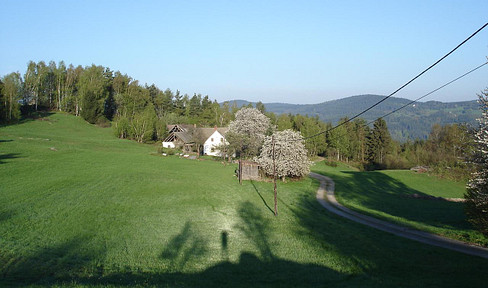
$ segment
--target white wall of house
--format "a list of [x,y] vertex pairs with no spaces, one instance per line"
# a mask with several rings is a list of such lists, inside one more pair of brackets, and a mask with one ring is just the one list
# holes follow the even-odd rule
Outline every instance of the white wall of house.
[[228,144],[224,137],[221,133],[216,130],[205,142],[203,146],[204,146],[203,153],[204,155],[217,156],[221,156],[220,151],[216,147],[224,143]]
[[175,144],[172,142],[163,142],[163,147],[166,148],[175,148]]

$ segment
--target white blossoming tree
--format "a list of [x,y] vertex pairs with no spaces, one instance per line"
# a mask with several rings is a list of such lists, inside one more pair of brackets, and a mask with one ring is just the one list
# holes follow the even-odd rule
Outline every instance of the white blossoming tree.
[[232,147],[237,153],[245,158],[255,156],[258,154],[263,142],[265,136],[271,129],[271,120],[257,109],[253,108],[244,108],[236,112],[234,121],[229,124],[229,130],[226,137]]
[[303,138],[300,133],[287,129],[287,130],[276,132],[271,136],[267,136],[264,141],[264,142],[260,156],[256,160],[267,175],[273,175],[273,143],[274,145],[274,155],[275,161],[274,165],[276,170],[277,177],[282,178],[286,177],[299,178],[309,174],[312,162],[308,160],[307,153],[304,143]]
[[467,193],[465,194],[466,204],[466,212],[468,216],[468,220],[481,232],[486,236],[488,236],[488,88],[479,96],[479,102],[482,112],[482,116],[479,120],[479,127],[474,134],[476,146],[475,152],[471,155],[471,160],[477,167],[476,172],[472,173],[471,178],[467,185]]

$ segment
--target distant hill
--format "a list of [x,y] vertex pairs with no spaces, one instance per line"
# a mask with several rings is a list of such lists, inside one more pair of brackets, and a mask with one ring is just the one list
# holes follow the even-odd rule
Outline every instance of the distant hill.
[[[418,102],[403,109],[385,118],[392,137],[395,139],[403,142],[409,139],[426,139],[431,129],[432,125],[437,123],[441,125],[459,123],[467,123],[472,125],[476,125],[476,121],[481,115],[477,101],[469,101],[445,103],[436,101]],[[264,103],[267,111],[279,114],[285,113],[298,114],[313,116],[317,115],[322,121],[335,124],[342,118],[347,117],[351,117],[364,110],[385,97],[380,95],[359,95],[336,100],[329,101],[317,104],[309,104],[301,105],[297,104],[275,103]],[[411,101],[407,99],[392,97],[361,116],[364,120],[371,121],[405,105]],[[244,100],[228,101],[231,105],[235,102],[238,107],[252,103]]]

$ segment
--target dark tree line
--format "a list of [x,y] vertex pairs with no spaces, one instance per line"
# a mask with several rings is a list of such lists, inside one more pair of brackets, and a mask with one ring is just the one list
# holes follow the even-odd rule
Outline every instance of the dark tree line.
[[[234,103],[224,102],[222,105],[200,94],[189,95],[168,89],[162,90],[154,85],[142,85],[136,80],[118,71],[114,72],[108,67],[93,65],[84,67],[80,66],[67,65],[62,61],[58,63],[51,61],[47,64],[43,61],[36,62],[30,61],[23,76],[17,71],[0,78],[0,122],[10,122],[18,120],[22,113],[31,114],[41,110],[51,110],[62,111],[83,117],[87,121],[94,124],[112,126],[116,137],[131,139],[141,142],[161,140],[166,136],[166,124],[196,124],[200,126],[227,126],[241,108]],[[465,128],[458,125],[434,125],[428,139],[400,143],[392,140],[385,120],[377,119],[372,126],[368,126],[365,120],[359,118],[349,122],[347,118],[341,119],[339,127],[332,129],[332,123],[324,123],[316,116],[266,113],[264,103],[258,102],[255,107],[269,118],[274,129],[281,131],[288,129],[299,131],[306,140],[305,145],[310,157],[321,156],[333,160],[347,162],[365,169],[392,168],[408,168],[418,165],[431,166],[439,170],[460,171],[466,168],[462,158],[463,153],[469,146],[471,137]],[[254,107],[251,103],[246,107]]]
[[[299,115],[282,114],[278,116],[268,113],[278,130],[292,129],[300,132],[304,138],[315,136],[306,140],[305,144],[310,156],[322,156],[331,160],[345,162],[365,170],[384,169],[407,169],[417,166],[429,166],[430,170],[437,174],[458,179],[466,179],[470,172],[470,165],[466,163],[465,156],[472,148],[472,134],[467,126],[456,124],[442,126],[438,124],[433,125],[427,140],[418,140],[401,143],[392,139],[385,120],[380,118],[375,121],[372,126],[368,126],[366,120],[359,118],[350,121],[346,118],[341,119],[337,127],[333,128],[331,124],[322,122],[316,117],[311,117]],[[322,134],[318,133],[328,131]]]
[[67,65],[62,61],[57,64],[53,61],[47,64],[43,61],[36,62],[30,61],[27,65],[26,72],[22,75],[17,72],[8,74],[0,79],[0,122],[12,122],[21,118],[21,111],[26,115],[33,114],[40,110],[63,111],[82,117],[91,124],[108,125],[113,124],[114,130],[118,137],[132,139],[142,142],[164,139],[166,131],[166,123],[171,124],[175,123],[198,124],[204,126],[223,126],[228,124],[232,116],[228,106],[221,107],[217,102],[199,94],[189,95],[167,89],[163,91],[154,85],[142,85],[136,80],[118,71],[114,72],[108,67],[93,65],[84,67],[80,66]]

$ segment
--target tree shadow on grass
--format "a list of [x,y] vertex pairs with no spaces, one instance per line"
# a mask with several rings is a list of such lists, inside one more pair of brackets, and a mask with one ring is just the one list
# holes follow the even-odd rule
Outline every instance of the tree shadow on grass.
[[194,228],[191,222],[187,221],[184,226],[181,232],[173,237],[170,241],[168,245],[161,254],[161,258],[165,260],[169,260],[169,266],[173,270],[178,271],[183,269],[190,262],[198,261],[198,259],[205,256],[208,251],[208,241],[199,235],[199,234]]
[[[96,269],[95,261],[100,258],[100,251],[90,251],[80,255],[81,241],[71,241],[66,244],[42,249],[33,256],[26,259],[16,260],[5,269],[0,266],[0,285],[11,286],[35,285],[40,287],[81,285],[88,286],[116,286],[129,287],[133,286],[182,287],[325,287],[340,283],[350,276],[321,265],[299,263],[274,256],[268,238],[273,233],[267,220],[263,216],[264,209],[261,209],[249,202],[244,202],[238,207],[239,223],[236,228],[259,250],[258,255],[248,252],[241,252],[237,262],[231,262],[224,258],[219,262],[199,272],[183,272],[185,267],[194,266],[209,256],[211,243],[201,235],[191,221],[186,222],[179,233],[172,237],[160,255],[161,261],[169,261],[170,265],[169,269],[161,271],[142,271],[136,268],[108,272],[101,269]],[[221,245],[223,250],[234,242],[230,238],[237,234],[227,234],[224,241],[222,236],[215,245]],[[80,271],[90,271],[90,273],[77,273]],[[227,231],[215,231],[220,234]]]
[[[466,220],[463,203],[438,200],[430,200],[428,195],[406,185],[400,181],[380,172],[361,172],[343,171],[343,176],[335,175],[332,177],[335,183],[335,189],[337,198],[341,201],[341,199],[347,203],[356,203],[361,206],[377,211],[380,211],[393,216],[437,227],[441,227],[455,230],[464,229],[469,229],[472,227]],[[413,197],[415,193],[418,197]]]
[[84,245],[89,239],[85,237],[78,237],[61,244],[40,248],[29,256],[12,254],[5,251],[0,252],[0,286],[22,286],[35,284],[44,285],[48,283],[54,283],[61,279],[76,279],[84,276],[88,274],[92,276],[101,275],[103,271],[103,266],[94,265],[95,261],[101,262],[105,256],[103,249],[89,249]]
[[271,233],[268,222],[265,218],[261,216],[261,210],[256,207],[256,206],[249,202],[245,202],[240,205],[238,210],[238,214],[241,221],[235,226],[243,232],[247,239],[250,240],[260,253],[261,258],[266,262],[272,261],[274,258],[268,240],[268,234]]
[[0,223],[8,220],[12,218],[15,214],[16,213],[11,210],[3,210],[5,211],[0,211]]
[[267,207],[270,212],[274,214],[274,213],[273,209],[269,206],[261,194],[256,186],[252,180],[250,181],[254,189],[262,201],[265,206]]
[[488,278],[486,271],[488,260],[455,252],[406,239],[354,222],[331,213],[321,206],[315,199],[315,191],[310,196],[301,198],[299,202],[290,208],[299,220],[295,233],[298,237],[314,246],[319,247],[331,255],[340,255],[338,266],[351,270],[353,274],[343,286],[371,287],[461,287],[479,287],[485,285]]
[[43,121],[50,117],[51,115],[55,114],[54,112],[46,111],[35,111],[31,110],[33,111],[23,113],[24,115],[18,120],[12,121],[14,122],[6,122],[0,123],[0,127],[4,127],[9,126],[18,125],[26,123],[37,120],[39,120]]
[[21,153],[7,153],[5,154],[0,154],[0,164],[3,164],[7,162],[5,160],[20,158]]

